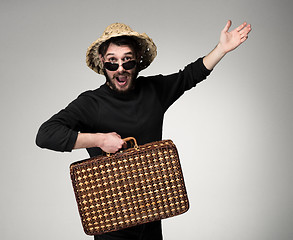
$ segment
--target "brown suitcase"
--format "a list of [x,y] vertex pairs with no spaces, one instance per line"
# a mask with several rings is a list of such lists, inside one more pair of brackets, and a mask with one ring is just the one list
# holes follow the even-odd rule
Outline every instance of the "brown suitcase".
[[134,147],[123,150],[112,155],[103,156],[99,156],[76,162],[70,165],[70,174],[83,227],[86,234],[91,235],[96,235],[118,230],[140,224],[167,218],[181,214],[188,210],[189,204],[178,154],[176,147],[171,140],[165,140],[149,143],[144,145],[138,146],[134,138],[128,138],[124,141],[134,141]]

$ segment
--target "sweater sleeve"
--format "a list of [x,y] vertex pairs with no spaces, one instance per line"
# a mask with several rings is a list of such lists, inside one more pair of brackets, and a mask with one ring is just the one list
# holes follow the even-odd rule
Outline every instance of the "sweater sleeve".
[[88,122],[88,118],[90,110],[90,106],[87,101],[87,97],[81,95],[77,99],[70,103],[67,107],[51,117],[51,118],[42,124],[39,129],[36,138],[36,143],[39,147],[57,151],[66,152],[71,152],[75,144],[77,137],[79,131],[86,131],[85,126],[90,126]]
[[211,72],[211,70],[208,70],[203,63],[203,58],[199,58],[198,60],[188,65],[182,70],[176,73],[169,75],[163,76],[161,75],[157,76],[157,83],[159,86],[158,88],[160,97],[164,111],[166,111],[185,91],[189,90],[194,87],[200,82],[207,78],[207,77]]

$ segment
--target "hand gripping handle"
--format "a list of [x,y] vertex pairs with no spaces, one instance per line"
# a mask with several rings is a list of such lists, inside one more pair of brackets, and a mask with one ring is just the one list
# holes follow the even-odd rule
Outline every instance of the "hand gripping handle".
[[[123,141],[127,143],[128,142],[132,141],[131,148],[134,147],[136,149],[138,149],[138,145],[136,139],[133,137],[126,137],[128,138],[124,138]],[[106,154],[108,158],[111,154],[112,153],[106,153]]]

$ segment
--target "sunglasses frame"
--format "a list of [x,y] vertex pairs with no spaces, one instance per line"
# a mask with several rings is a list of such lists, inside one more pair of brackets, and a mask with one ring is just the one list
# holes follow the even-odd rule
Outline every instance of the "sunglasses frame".
[[[122,68],[126,70],[130,70],[132,69],[137,65],[137,61],[135,60],[132,60],[125,62],[121,64]],[[105,69],[109,70],[110,71],[117,71],[117,70],[119,67],[120,66],[118,63],[104,62],[104,65]],[[130,66],[127,65],[131,64],[130,65]]]

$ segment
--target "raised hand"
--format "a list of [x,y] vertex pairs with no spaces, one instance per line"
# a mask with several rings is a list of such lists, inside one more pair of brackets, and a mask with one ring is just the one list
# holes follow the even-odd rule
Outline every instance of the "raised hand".
[[219,45],[223,50],[226,54],[227,53],[233,50],[243,43],[244,42],[245,42],[248,37],[248,35],[251,30],[251,25],[245,22],[233,30],[229,32],[228,32],[230,27],[232,23],[231,20],[229,20],[224,28],[221,32]]
[[251,31],[251,25],[245,22],[235,29],[229,32],[228,32],[231,25],[232,24],[230,20],[229,20],[223,30],[221,31],[220,40],[216,47],[209,54],[203,58],[203,62],[207,69],[208,69],[212,70],[225,55],[236,48],[245,41],[247,40],[249,32]]

